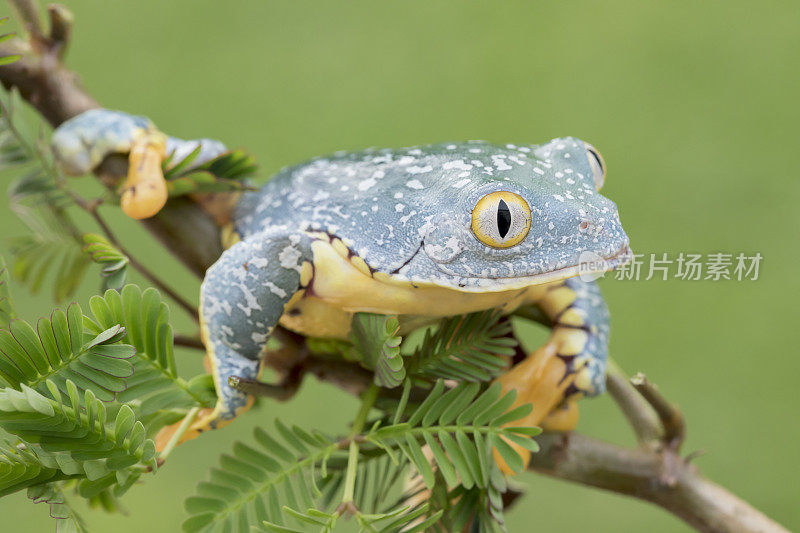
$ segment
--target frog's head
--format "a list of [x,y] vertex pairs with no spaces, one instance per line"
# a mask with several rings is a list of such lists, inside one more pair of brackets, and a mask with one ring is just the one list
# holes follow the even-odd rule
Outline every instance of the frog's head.
[[[484,158],[495,165],[474,165],[465,173],[466,166],[444,164],[438,195],[439,212],[430,217],[419,231],[422,241],[420,250],[401,272],[412,279],[428,279],[434,283],[453,286],[466,291],[502,290],[559,280],[579,274],[610,270],[630,260],[629,240],[621,225],[616,205],[598,192],[603,185],[606,169],[602,158],[592,146],[573,138],[562,138],[540,146],[520,147],[510,145],[503,149],[486,145],[492,152]],[[447,168],[454,168],[458,174],[447,174]]]

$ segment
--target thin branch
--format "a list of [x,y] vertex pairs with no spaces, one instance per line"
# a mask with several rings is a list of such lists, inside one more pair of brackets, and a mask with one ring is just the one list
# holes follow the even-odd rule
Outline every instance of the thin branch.
[[174,345],[199,350],[205,353],[205,347],[202,341],[199,337],[188,336],[188,335],[175,334],[173,339]]
[[679,449],[684,440],[686,431],[685,422],[685,418],[678,408],[671,403],[664,397],[653,383],[649,382],[643,373],[639,373],[630,380],[631,383],[641,395],[656,412],[663,426],[664,434],[663,439],[667,446],[676,451]]
[[609,360],[608,365],[606,382],[608,391],[633,429],[639,443],[646,448],[658,449],[662,446],[664,431],[658,416],[651,405],[638,393],[625,374],[613,360]]
[[38,36],[43,35],[41,20],[39,13],[38,5],[35,0],[9,0],[9,3],[15,11],[24,28],[29,32]]
[[[628,449],[577,434],[543,434],[536,438],[542,450],[532,456],[529,469],[554,477],[630,496],[656,504],[677,516],[699,531],[711,533],[734,532],[787,533],[786,529],[730,492],[701,475],[695,467],[668,449],[663,454],[641,449]],[[665,467],[670,470],[671,483],[662,482]]]

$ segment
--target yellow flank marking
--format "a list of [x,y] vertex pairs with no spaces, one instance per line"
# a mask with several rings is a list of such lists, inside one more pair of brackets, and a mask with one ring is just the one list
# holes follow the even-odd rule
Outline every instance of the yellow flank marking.
[[351,264],[357,268],[358,270],[367,275],[371,276],[371,272],[367,264],[362,258],[357,256],[353,256],[350,260]]
[[557,316],[564,310],[573,304],[577,296],[575,292],[566,286],[561,287],[551,290],[547,294],[539,303],[542,310],[553,320]]
[[392,283],[392,277],[391,275],[384,272],[376,271],[371,275],[375,278],[374,279],[382,283]]
[[234,230],[233,224],[225,224],[221,229],[221,241],[224,248],[227,249],[231,247],[237,243],[241,240],[241,236]]
[[313,266],[311,262],[306,261],[302,264],[300,276],[300,287],[307,287],[311,280],[313,276]]
[[590,377],[590,373],[586,370],[582,370],[577,373],[574,382],[575,386],[583,391],[592,392],[593,388]]
[[343,258],[347,258],[349,254],[349,250],[341,240],[335,237],[330,243],[333,249]]
[[560,328],[556,327],[553,332],[553,338],[558,344],[558,354],[564,356],[571,356],[578,355],[582,353],[588,340],[588,336],[586,332],[580,329]]
[[584,321],[584,317],[582,312],[574,308],[570,308],[565,311],[559,316],[558,321],[560,324],[572,326],[583,326],[585,322]]
[[349,331],[351,315],[356,312],[365,312],[400,315],[402,328],[424,325],[444,316],[449,316],[496,308],[509,313],[521,305],[538,301],[544,297],[551,285],[537,285],[501,291],[477,293],[429,285],[415,287],[409,283],[399,283],[386,273],[376,272],[371,275],[365,262],[356,256],[347,258],[348,254],[341,241],[335,240],[331,243],[326,238],[312,242],[314,273],[313,289],[301,299],[293,298],[289,303],[280,321],[283,326],[295,332],[316,337],[346,339]]

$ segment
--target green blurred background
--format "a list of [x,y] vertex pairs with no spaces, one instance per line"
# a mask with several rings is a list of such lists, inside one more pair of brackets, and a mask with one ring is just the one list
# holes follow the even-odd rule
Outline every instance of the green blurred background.
[[[165,131],[178,136],[212,136],[256,154],[264,179],[282,166],[336,150],[479,138],[500,142],[539,142],[570,134],[590,141],[601,150],[610,169],[604,192],[617,202],[636,253],[761,253],[764,257],[758,281],[601,281],[613,316],[612,355],[628,372],[645,371],[686,413],[689,428],[685,451],[706,450],[697,463],[705,473],[792,529],[800,529],[798,378],[800,367],[797,320],[798,274],[800,103],[800,3],[788,2],[600,2],[286,1],[139,0],[135,2],[67,1],[77,20],[68,60],[97,99],[107,107],[148,115]],[[133,489],[125,499],[130,515],[85,514],[94,531],[172,533],[183,519],[182,500],[235,439],[250,439],[250,429],[279,415],[303,426],[338,431],[351,419],[357,404],[344,393],[311,379],[292,403],[282,405],[266,402],[232,426],[180,447],[158,476]],[[662,510],[637,501],[528,474],[529,495],[507,514],[510,531],[682,531],[688,528]],[[141,256],[195,300],[199,284],[131,222],[115,215],[110,221]],[[634,438],[608,397],[583,402],[579,431],[625,444]],[[3,531],[36,532],[53,529],[45,506],[33,506],[20,494],[0,500]],[[33,296],[17,285],[15,295],[24,318],[34,319],[54,306],[46,292]],[[2,198],[0,225],[3,238],[23,232]],[[200,371],[198,355],[181,353],[180,368],[188,374]],[[75,298],[83,303],[94,288],[91,282]],[[180,315],[177,329],[189,330],[191,324]]]

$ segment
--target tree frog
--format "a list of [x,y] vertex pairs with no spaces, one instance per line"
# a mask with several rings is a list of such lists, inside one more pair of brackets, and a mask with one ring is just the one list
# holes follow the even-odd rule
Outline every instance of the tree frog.
[[[567,136],[538,145],[467,142],[337,153],[283,169],[257,192],[244,193],[234,209],[233,222],[238,239],[207,272],[201,288],[201,327],[218,394],[217,407],[193,425],[193,434],[226,424],[249,407],[253,400],[232,384],[258,378],[264,349],[276,324],[306,336],[346,340],[354,312],[398,315],[402,333],[448,316],[489,309],[544,316],[552,330],[548,341],[498,378],[504,388],[518,390],[517,404],[532,402],[534,409],[527,419],[514,424],[543,424],[556,429],[570,429],[576,422],[574,399],[603,392],[609,329],[609,314],[596,283],[579,276],[583,256],[595,257],[592,270],[607,271],[627,262],[632,255],[614,203],[600,194],[607,170],[602,158],[590,144]],[[62,167],[85,173],[111,152],[127,152],[158,132],[149,120],[109,110],[92,110],[65,123],[54,133],[53,146]],[[199,144],[204,148],[198,163],[225,150],[219,142],[166,139],[163,153],[187,154]]]

